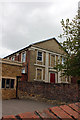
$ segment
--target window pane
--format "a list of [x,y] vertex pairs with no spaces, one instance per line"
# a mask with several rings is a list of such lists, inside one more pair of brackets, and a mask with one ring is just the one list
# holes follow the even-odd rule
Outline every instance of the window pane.
[[25,53],[22,53],[22,62],[25,62]]
[[42,80],[42,70],[41,69],[37,69],[37,80]]
[[6,79],[2,78],[2,88],[5,88],[5,80]]
[[6,88],[10,88],[10,79],[7,79],[6,82]]
[[62,64],[64,64],[65,60],[66,59],[62,57]]
[[42,61],[42,52],[37,51],[39,52],[38,53],[37,60]]
[[22,73],[25,73],[25,69],[26,68],[22,69]]
[[38,52],[38,56],[42,56],[42,52]]
[[14,88],[14,79],[11,79],[11,88]]

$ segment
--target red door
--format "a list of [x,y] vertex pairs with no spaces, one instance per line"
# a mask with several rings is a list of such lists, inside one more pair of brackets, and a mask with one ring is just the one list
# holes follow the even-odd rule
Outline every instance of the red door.
[[55,73],[50,73],[50,83],[55,83]]

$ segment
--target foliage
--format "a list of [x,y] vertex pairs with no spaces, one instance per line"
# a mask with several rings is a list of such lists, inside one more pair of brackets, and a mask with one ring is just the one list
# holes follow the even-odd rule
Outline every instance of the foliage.
[[58,37],[63,38],[61,37],[65,38],[64,42],[60,44],[64,47],[63,48],[67,53],[65,57],[66,58],[64,64],[58,64],[56,65],[56,69],[59,71],[64,70],[64,71],[63,75],[74,76],[80,76],[80,19],[79,15],[75,15],[77,16],[73,19],[72,19],[71,23],[69,19],[68,20],[67,18],[65,23],[63,19],[62,19],[61,23],[63,31],[63,34],[59,34],[61,35]]

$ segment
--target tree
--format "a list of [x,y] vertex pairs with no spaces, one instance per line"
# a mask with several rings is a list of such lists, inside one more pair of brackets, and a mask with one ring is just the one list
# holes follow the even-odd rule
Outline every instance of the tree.
[[63,43],[60,44],[64,47],[63,48],[67,53],[65,58],[66,58],[64,62],[64,64],[57,64],[56,67],[57,70],[60,71],[64,70],[63,76],[64,75],[73,76],[78,77],[76,76],[80,76],[80,19],[79,15],[76,15],[76,17],[72,19],[71,23],[69,19],[68,20],[67,18],[65,23],[63,19],[62,19],[61,23],[63,31],[63,34],[59,34],[61,35],[58,37],[62,38],[63,37],[65,39]]

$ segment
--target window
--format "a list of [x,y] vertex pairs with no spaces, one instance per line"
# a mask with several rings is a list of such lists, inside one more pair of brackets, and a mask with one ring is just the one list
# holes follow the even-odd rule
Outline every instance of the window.
[[14,79],[10,79],[2,78],[2,88],[14,88],[15,79],[14,81]]
[[42,61],[42,52],[38,51],[37,58],[37,60]]
[[2,79],[2,88],[5,88],[5,79]]
[[60,62],[60,56],[58,56],[58,65]]
[[15,57],[12,57],[12,61],[16,60],[15,59]]
[[22,53],[22,62],[25,62],[26,54],[24,53]]
[[37,68],[37,80],[43,80],[43,73],[42,75],[43,71],[43,70],[39,68]]
[[14,88],[14,79],[12,79],[11,82],[11,88]]
[[22,71],[23,74],[25,74],[25,68],[23,68]]
[[10,79],[7,79],[6,82],[6,88],[10,88]]
[[63,58],[62,56],[62,64],[64,64],[65,60],[64,56]]

